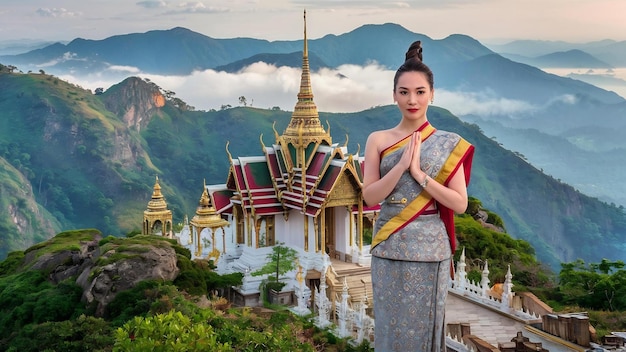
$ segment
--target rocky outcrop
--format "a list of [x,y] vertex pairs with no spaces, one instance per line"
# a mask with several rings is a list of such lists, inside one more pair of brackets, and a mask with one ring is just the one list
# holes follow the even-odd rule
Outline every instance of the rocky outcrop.
[[108,250],[97,260],[96,265],[90,270],[84,270],[78,278],[76,282],[84,288],[83,299],[88,303],[97,303],[95,316],[102,316],[108,303],[112,301],[119,292],[132,288],[138,283],[145,280],[157,280],[170,281],[175,279],[179,272],[175,250],[170,246],[161,244],[166,243],[157,236],[152,236],[155,240],[155,245],[137,244],[117,246]]
[[473,218],[480,223],[482,227],[492,230],[496,232],[505,232],[504,229],[497,226],[488,222],[488,220],[489,216],[487,211],[482,210],[478,210],[475,214],[472,214]]
[[120,83],[110,88],[103,96],[103,100],[107,109],[113,112],[122,118],[128,128],[134,129],[140,131],[149,124],[151,118],[159,109],[165,105],[165,98],[156,85],[145,81],[137,77],[129,77]]
[[118,238],[108,237],[103,240],[100,231],[89,229],[61,233],[49,240],[28,249],[25,253],[22,270],[40,270],[49,273],[49,281],[56,283],[69,279],[74,280],[83,288],[83,299],[85,303],[96,307],[95,316],[103,316],[107,306],[120,292],[132,288],[140,282],[146,280],[154,280],[173,281],[179,273],[176,252],[171,241],[158,236],[138,236],[131,238]]

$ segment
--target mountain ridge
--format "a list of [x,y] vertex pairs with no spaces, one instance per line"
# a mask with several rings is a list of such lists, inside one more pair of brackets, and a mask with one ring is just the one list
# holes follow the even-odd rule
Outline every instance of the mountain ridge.
[[[514,62],[495,53],[470,37],[463,35],[453,35],[441,40],[433,40],[426,36],[413,33],[397,25],[370,25],[340,36],[329,36],[309,42],[310,53],[323,60],[332,56],[334,63],[348,62],[350,53],[363,62],[376,50],[383,51],[376,62],[393,67],[397,66],[398,52],[403,52],[409,40],[422,39],[431,67],[437,74],[437,89],[470,88],[470,92],[492,92],[496,98],[526,101],[531,108],[528,114],[517,116],[504,113],[476,117],[458,116],[483,127],[496,122],[518,131],[530,125],[542,126],[542,132],[552,135],[564,135],[577,148],[593,151],[601,145],[604,153],[612,145],[617,152],[624,141],[618,136],[586,133],[591,123],[596,129],[611,128],[618,131],[623,121],[624,99],[615,94],[582,82],[548,74],[534,67]],[[102,122],[113,126],[114,133],[95,141],[104,143],[96,155],[102,151],[113,154],[131,156],[139,165],[132,170],[114,159],[101,163],[99,167],[115,166],[115,172],[105,171],[114,176],[104,184],[121,185],[136,197],[150,185],[150,175],[161,174],[168,169],[173,184],[163,183],[173,191],[172,202],[175,212],[180,215],[190,212],[188,201],[196,196],[188,185],[200,183],[201,175],[217,175],[217,170],[224,167],[226,159],[216,160],[209,159],[195,148],[202,144],[204,150],[223,150],[225,141],[222,137],[206,141],[198,129],[189,128],[189,121],[210,119],[225,132],[231,127],[222,123],[233,120],[242,124],[248,114],[256,116],[262,126],[257,129],[272,136],[271,122],[265,120],[269,116],[279,116],[280,121],[288,121],[289,114],[285,112],[246,108],[245,113],[240,108],[206,112],[187,110],[186,104],[178,98],[164,98],[168,103],[153,110],[137,108],[148,103],[155,104],[154,96],[147,94],[141,97],[134,95],[141,103],[132,102],[131,96],[114,94],[118,85],[114,85],[90,104],[97,106],[105,103]],[[344,135],[363,135],[352,140],[358,140],[380,125],[370,125],[368,131],[350,121],[340,121],[347,116],[368,119],[372,115],[393,121],[393,113],[386,107],[351,114],[330,114],[336,121],[332,131],[340,130]],[[531,236],[537,230],[528,224],[528,216],[542,216],[542,214],[514,214],[520,211],[501,211],[487,188],[479,190],[487,195],[487,206],[501,212],[517,233]],[[595,172],[582,182],[584,191],[610,186],[604,176],[626,172],[619,164],[609,172]],[[125,228],[134,221],[129,211],[111,212],[103,225],[103,232]],[[283,62],[296,66],[295,54],[301,50],[302,41],[269,42],[250,39],[249,43],[277,44],[276,51],[291,49],[289,59]],[[575,256],[576,250],[566,249],[552,253],[542,238],[536,238],[546,257],[553,263]],[[141,208],[145,205],[135,199],[120,198],[115,200],[103,193],[96,196],[100,207],[119,202]],[[120,88],[135,82],[138,87],[125,89],[130,92],[141,87],[151,87],[155,95],[167,96],[167,92],[153,84],[148,84],[136,78],[119,83]],[[542,220],[553,232],[562,233],[565,226],[583,226],[574,219],[562,219],[556,214],[560,221],[549,225],[549,219]],[[398,34],[395,38],[379,45],[374,38],[389,38],[379,33],[370,34],[372,30]],[[92,101],[87,93],[66,92],[77,97],[71,104],[82,104],[79,100]],[[258,134],[242,127],[238,132],[243,134],[243,139],[258,140]],[[570,155],[562,155],[568,159],[559,167],[572,169],[579,163]],[[513,152],[523,156],[529,148],[522,144],[520,150]],[[608,236],[614,236],[613,230],[607,230],[606,223],[601,226]],[[108,149],[107,145],[127,146],[116,151]],[[40,72],[45,79],[54,82],[59,80]],[[522,161],[535,161],[535,155],[527,155]],[[613,185],[611,190],[620,195],[620,185]],[[180,139],[185,132],[194,144]],[[174,156],[185,163],[173,163],[169,160]],[[180,27],[176,32],[183,35],[190,32]],[[546,173],[557,175],[554,171],[547,164]],[[242,68],[248,63],[244,60],[236,64]],[[163,35],[164,31],[153,31],[151,35]],[[242,149],[243,156],[255,149]],[[58,110],[72,111],[66,105]],[[8,104],[7,112],[16,109]],[[66,202],[60,197],[57,206]],[[43,103],[43,107],[50,107],[49,101]],[[105,121],[113,116],[115,123]],[[129,39],[121,35],[117,40]],[[265,60],[269,60],[273,57],[269,53]],[[334,39],[323,43],[324,38]],[[592,121],[587,116],[597,116]],[[504,194],[504,187],[497,192]],[[154,38],[145,41],[152,44]],[[364,139],[358,145],[365,146]],[[575,171],[580,174],[579,166]]]
[[[162,191],[178,223],[195,210],[204,182],[215,184],[225,182],[229,163],[225,147],[230,140],[228,150],[233,155],[262,156],[259,140],[260,136],[271,136],[287,126],[291,113],[286,111],[241,107],[209,112],[185,110],[153,83],[134,77],[128,78],[101,94],[96,95],[46,74],[0,73],[0,109],[6,112],[0,123],[11,128],[11,133],[0,134],[0,157],[14,164],[23,157],[22,167],[28,170],[28,182],[39,184],[34,199],[60,221],[61,230],[94,227],[105,233],[118,235],[139,228],[142,214],[149,200],[155,175],[159,176]],[[500,213],[511,235],[528,241],[535,247],[539,258],[553,267],[580,257],[590,261],[598,261],[597,255],[621,256],[626,231],[623,210],[579,193],[573,188],[543,174],[513,152],[501,148],[497,142],[484,136],[478,126],[464,123],[447,110],[432,106],[428,118],[437,128],[458,132],[476,146],[470,194],[480,199],[486,207]],[[328,122],[334,136],[349,137],[349,150],[362,150],[367,134],[376,129],[393,127],[397,114],[396,106],[384,106],[355,113],[320,113],[320,119]],[[33,234],[20,232],[3,209],[0,219],[12,236],[28,236]],[[574,246],[571,239],[592,236],[600,242],[584,242],[586,246]],[[16,108],[6,96],[22,96],[22,104]],[[40,106],[40,112],[27,119],[22,118],[34,106]],[[16,249],[2,240],[0,254]],[[49,125],[47,129],[28,129],[31,123]],[[586,226],[593,232],[575,230]],[[29,144],[21,143],[27,137]],[[14,83],[7,89],[9,81]]]

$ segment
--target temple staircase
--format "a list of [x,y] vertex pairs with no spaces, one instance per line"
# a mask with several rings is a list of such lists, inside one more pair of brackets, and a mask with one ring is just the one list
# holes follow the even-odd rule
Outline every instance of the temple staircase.
[[331,260],[331,265],[326,276],[326,280],[330,294],[331,300],[339,300],[345,283],[348,287],[348,292],[350,296],[350,302],[353,304],[359,304],[366,299],[369,307],[371,307],[373,298],[370,267],[364,267],[356,264],[343,262],[338,260]]

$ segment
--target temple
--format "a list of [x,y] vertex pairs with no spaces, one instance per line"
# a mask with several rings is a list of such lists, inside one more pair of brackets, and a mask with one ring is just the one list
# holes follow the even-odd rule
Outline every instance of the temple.
[[172,211],[167,208],[167,204],[164,197],[161,192],[161,188],[157,175],[155,182],[151,199],[148,204],[147,208],[144,212],[142,230],[143,235],[160,233],[163,236],[171,238],[173,237]]
[[[310,300],[330,264],[334,264],[333,273],[340,276],[350,273],[350,277],[358,282],[359,298],[371,293],[369,266],[369,244],[363,239],[365,230],[371,233],[372,223],[379,207],[367,208],[364,204],[361,191],[363,159],[356,153],[349,153],[346,142],[343,146],[333,142],[330,131],[322,125],[314,99],[309,63],[305,13],[301,80],[296,103],[289,123],[281,135],[274,129],[273,142],[266,144],[260,135],[260,156],[233,156],[226,145],[226,152],[230,165],[225,184],[207,185],[208,202],[215,212],[228,222],[228,236],[209,236],[206,258],[214,260],[220,273],[239,272],[252,272],[264,264],[272,246],[280,244],[298,251],[298,267],[303,294]],[[249,276],[242,287],[236,289],[236,303],[251,305],[259,305],[259,285],[264,278]],[[179,237],[193,247],[192,252],[198,254],[202,236],[194,226],[185,226]],[[343,288],[343,282],[336,278],[328,287],[330,295],[336,294]],[[285,290],[293,289],[295,282]]]
[[[298,97],[290,122],[281,136],[275,129],[273,143],[266,146],[261,135],[262,156],[233,156],[227,152],[230,163],[226,184],[207,186],[212,203],[218,213],[231,221],[234,245],[252,248],[262,248],[278,243],[310,253],[327,254],[330,258],[348,262],[366,264],[368,251],[364,251],[363,231],[365,214],[371,214],[377,210],[364,207],[361,190],[362,180],[362,161],[357,154],[349,153],[346,146],[333,143],[330,132],[322,126],[315,103],[311,83],[306,32],[306,15],[305,11],[304,42],[301,81]],[[367,226],[372,227],[366,218]]]

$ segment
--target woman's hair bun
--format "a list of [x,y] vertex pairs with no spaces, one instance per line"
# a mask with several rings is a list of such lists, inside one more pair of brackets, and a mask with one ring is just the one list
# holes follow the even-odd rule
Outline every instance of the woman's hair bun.
[[417,41],[413,42],[410,46],[405,55],[405,61],[407,61],[411,59],[415,59],[421,62],[423,61],[422,58],[422,52],[421,41]]

